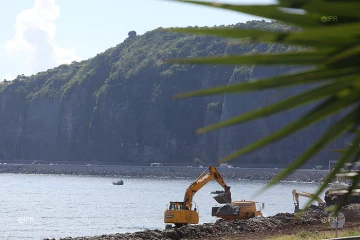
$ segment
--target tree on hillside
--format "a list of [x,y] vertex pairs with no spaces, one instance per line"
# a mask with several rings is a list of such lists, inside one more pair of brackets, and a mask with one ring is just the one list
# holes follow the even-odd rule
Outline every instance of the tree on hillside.
[[136,31],[131,31],[128,33],[128,37],[131,38],[136,37],[137,34]]

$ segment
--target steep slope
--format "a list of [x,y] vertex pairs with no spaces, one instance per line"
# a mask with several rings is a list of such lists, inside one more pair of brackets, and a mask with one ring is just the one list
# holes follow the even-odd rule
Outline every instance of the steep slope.
[[[215,162],[219,156],[223,156],[233,150],[265,135],[284,125],[290,119],[295,119],[303,110],[290,111],[284,115],[270,118],[235,127],[212,132],[201,135],[195,135],[194,130],[201,127],[269,103],[289,95],[290,91],[280,92],[250,93],[245,95],[213,96],[192,99],[172,100],[172,94],[281,74],[294,68],[289,66],[265,68],[260,67],[162,64],[165,59],[203,56],[224,55],[231,53],[247,54],[257,52],[280,52],[298,50],[293,47],[268,44],[245,43],[238,45],[232,45],[226,40],[218,38],[177,34],[158,29],[137,37],[133,31],[124,42],[86,61],[65,65],[28,77],[20,76],[14,81],[0,84],[0,159],[13,160],[76,161],[128,164],[147,164],[151,162],[163,162],[167,164],[188,164],[194,161]],[[273,147],[261,150],[241,161],[248,163],[287,163],[308,145],[308,140],[321,133],[330,123],[325,123],[318,128],[307,131],[281,142]],[[280,29],[288,32],[289,28],[276,23],[269,23],[262,21],[252,21],[230,27]],[[317,158],[316,163],[326,163],[328,159]],[[303,87],[290,90],[296,92],[303,90]]]

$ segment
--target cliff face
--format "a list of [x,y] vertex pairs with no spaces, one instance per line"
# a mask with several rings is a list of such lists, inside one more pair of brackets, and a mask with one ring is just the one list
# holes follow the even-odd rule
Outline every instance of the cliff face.
[[[219,155],[224,156],[238,149],[256,141],[278,130],[296,120],[310,110],[314,105],[306,105],[278,114],[258,120],[245,123],[238,126],[231,127],[220,130],[219,145]],[[267,146],[255,152],[249,154],[238,159],[239,162],[251,164],[265,164],[280,163],[287,164],[298,157],[302,153],[313,143],[316,138],[322,135],[331,124],[335,123],[335,116],[308,128],[302,130],[295,134],[291,135],[280,141]],[[271,104],[295,94],[297,94],[307,89],[307,86],[298,86],[296,87],[277,90],[270,90],[253,93],[249,93],[238,95],[229,95],[224,97],[224,105],[222,109],[222,121],[240,114]],[[290,72],[300,70],[293,67],[242,67],[235,71],[231,78],[231,82],[241,82],[279,75],[285,72]],[[324,164],[328,164],[329,160],[335,160],[337,155],[330,151],[323,151],[313,159],[313,163]],[[331,145],[330,148],[344,148],[344,139]]]
[[[162,64],[163,59],[219,55],[231,53],[246,54],[252,52],[276,52],[294,50],[289,47],[263,44],[244,44],[237,46],[228,45],[226,40],[216,38],[182,35],[157,30],[149,32],[141,36],[130,36],[121,44],[89,60],[62,66],[30,77],[20,76],[10,83],[0,84],[0,159],[12,160],[18,159],[56,161],[84,161],[129,164],[147,164],[151,162],[163,162],[167,164],[188,164],[197,159],[211,164],[221,157],[274,131],[304,113],[308,108],[301,108],[279,115],[245,124],[200,135],[194,135],[195,129],[271,103],[305,89],[301,87],[276,91],[268,91],[238,95],[204,97],[188,99],[172,100],[173,94],[281,74],[295,69],[288,66],[276,67],[259,67]],[[287,163],[292,160],[302,151],[330,124],[330,120],[240,159],[236,163]],[[266,27],[274,24],[253,21],[239,27]],[[327,163],[326,152],[314,160],[318,163]]]

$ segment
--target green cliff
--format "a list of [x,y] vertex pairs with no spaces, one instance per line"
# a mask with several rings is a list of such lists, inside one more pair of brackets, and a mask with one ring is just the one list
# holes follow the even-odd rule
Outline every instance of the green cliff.
[[[275,101],[305,88],[286,89],[279,92],[270,91],[259,93],[250,93],[242,95],[216,96],[188,99],[172,100],[173,94],[275,75],[296,69],[290,66],[283,66],[267,68],[255,66],[227,66],[163,64],[165,59],[234,54],[251,54],[255,53],[295,51],[299,48],[270,44],[245,42],[234,46],[230,40],[205,36],[185,35],[158,29],[139,36],[132,31],[124,42],[88,60],[65,65],[31,76],[18,76],[14,81],[1,83],[0,91],[0,159],[11,160],[73,161],[126,164],[148,164],[152,162],[163,162],[168,165],[187,164],[197,162],[213,163],[220,157],[273,131],[289,120],[304,112],[307,108],[297,109],[280,116],[276,116],[244,125],[200,135],[195,135],[195,129]],[[286,164],[301,152],[311,141],[314,135],[320,134],[330,123],[325,123],[304,131],[283,141],[236,161],[238,163],[270,164],[275,163]],[[292,29],[276,23],[270,23],[263,21],[251,21],[244,24],[238,24],[228,27],[251,28],[262,28],[287,31]],[[315,160],[316,164],[325,163],[329,160],[326,152]]]

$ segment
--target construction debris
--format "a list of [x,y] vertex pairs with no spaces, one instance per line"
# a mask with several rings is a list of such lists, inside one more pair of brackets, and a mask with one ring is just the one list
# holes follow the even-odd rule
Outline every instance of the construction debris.
[[[344,194],[342,193],[337,193],[329,189],[325,192],[325,196],[324,200],[325,200],[327,206],[334,205],[341,201],[344,196]],[[350,198],[349,201],[345,204],[349,204],[360,203],[360,193],[353,193]]]
[[240,210],[239,206],[238,206],[231,204],[227,204],[221,207],[217,210],[216,215],[239,215]]

